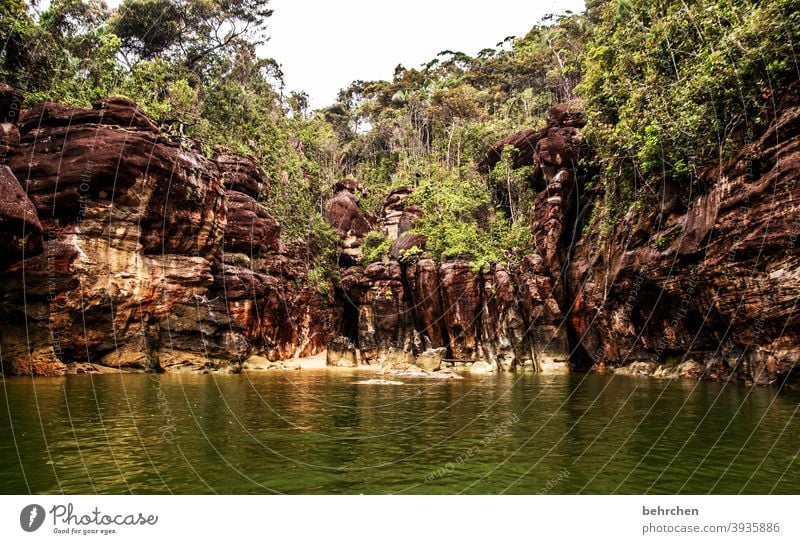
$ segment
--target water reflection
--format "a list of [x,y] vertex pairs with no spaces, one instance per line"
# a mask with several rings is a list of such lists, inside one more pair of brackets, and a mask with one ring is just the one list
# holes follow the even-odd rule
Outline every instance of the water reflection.
[[800,485],[791,475],[796,454],[798,393],[703,382],[677,382],[605,376],[546,376],[505,374],[449,382],[410,380],[399,386],[355,384],[366,377],[358,372],[311,371],[290,373],[253,373],[229,376],[154,376],[138,375],[77,376],[55,379],[7,379],[2,382],[3,413],[0,417],[0,444],[7,460],[0,468],[1,493],[452,493],[723,493],[798,493]]

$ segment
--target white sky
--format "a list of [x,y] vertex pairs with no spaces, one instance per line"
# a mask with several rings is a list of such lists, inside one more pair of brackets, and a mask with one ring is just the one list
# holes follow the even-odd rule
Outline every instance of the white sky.
[[383,0],[272,0],[269,5],[274,11],[268,30],[271,39],[262,49],[264,55],[275,58],[283,67],[288,90],[304,90],[310,95],[312,107],[322,107],[333,103],[339,90],[357,79],[367,80],[392,79],[395,66],[417,67],[447,49],[473,55],[485,47],[493,47],[507,36],[522,36],[547,13],[583,12],[584,0],[397,0],[390,2]]

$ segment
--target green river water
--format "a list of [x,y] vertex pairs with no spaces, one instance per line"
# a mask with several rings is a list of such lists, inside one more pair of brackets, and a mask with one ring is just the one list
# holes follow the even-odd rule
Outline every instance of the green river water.
[[242,494],[253,493],[324,494],[397,493],[428,494],[723,493],[800,493],[798,453],[800,449],[800,392],[730,384],[574,374],[562,376],[503,374],[447,382],[399,378],[403,385],[373,385],[356,383],[376,376],[355,371],[306,371],[228,375],[111,375],[0,379],[0,448],[0,493],[111,493]]

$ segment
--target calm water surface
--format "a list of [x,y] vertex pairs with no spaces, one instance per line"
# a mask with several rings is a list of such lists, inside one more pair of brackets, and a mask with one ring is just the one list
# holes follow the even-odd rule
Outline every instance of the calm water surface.
[[547,376],[506,374],[446,382],[404,379],[404,385],[363,385],[355,382],[375,377],[356,372],[319,370],[288,373],[251,373],[239,375],[118,375],[0,380],[0,449],[0,493],[417,493],[670,493],[799,493],[800,392],[720,384],[589,375]]

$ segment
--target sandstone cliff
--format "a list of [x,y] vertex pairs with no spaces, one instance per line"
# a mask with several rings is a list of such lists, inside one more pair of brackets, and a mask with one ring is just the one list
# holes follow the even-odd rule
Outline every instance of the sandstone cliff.
[[[697,194],[666,184],[647,206],[634,206],[610,231],[587,219],[599,196],[585,189],[584,158],[588,151],[579,133],[586,120],[576,102],[553,107],[546,128],[519,132],[491,146],[479,166],[486,171],[499,161],[505,145],[517,147],[514,167],[531,166],[531,185],[537,189],[531,226],[536,251],[515,263],[474,266],[464,258],[438,262],[421,255],[402,258],[408,248],[425,248],[426,239],[412,231],[421,209],[408,203],[414,189],[404,186],[387,195],[379,217],[362,213],[358,201],[366,190],[354,180],[339,180],[323,212],[341,238],[340,276],[333,299],[316,291],[306,279],[315,259],[303,244],[283,241],[280,224],[268,214],[269,181],[251,159],[227,152],[209,159],[189,141],[168,138],[134,103],[121,99],[104,99],[88,110],[47,103],[29,110],[19,110],[20,96],[11,88],[1,87],[0,104],[0,344],[4,374],[56,375],[70,372],[239,370],[327,350],[330,365],[416,364],[430,371],[455,364],[488,371],[513,369],[563,372],[572,369],[717,379],[734,378],[765,385],[795,378],[799,356],[796,305],[800,291],[800,219],[800,109],[795,88],[777,105],[777,114],[730,162],[703,174]],[[366,266],[359,264],[365,234],[378,228],[392,241],[388,260]],[[499,204],[508,199],[497,187]]]
[[[796,310],[800,289],[799,235],[800,107],[797,89],[789,89],[776,109],[778,114],[731,162],[706,172],[696,186],[702,194],[687,193],[686,187],[663,186],[657,200],[645,206],[634,206],[609,235],[588,219],[599,195],[583,189],[582,154],[586,152],[579,130],[586,121],[576,102],[552,108],[545,129],[522,131],[494,144],[479,165],[487,172],[499,161],[505,145],[517,147],[514,167],[533,166],[532,184],[543,188],[536,196],[532,226],[537,251],[513,266],[493,265],[476,271],[463,259],[440,263],[425,259],[403,263],[396,260],[348,270],[343,277],[344,320],[330,359],[331,364],[380,364],[412,361],[431,370],[447,363],[464,364],[486,360],[494,369],[581,370],[615,370],[622,373],[716,379],[733,378],[766,385],[796,379],[800,354]],[[398,259],[401,249],[424,244],[424,240],[410,240],[405,228],[387,228],[389,215],[384,208],[383,231],[394,240],[391,258]],[[403,199],[390,194],[392,217],[403,216]]]
[[308,257],[280,242],[280,226],[257,200],[267,196],[267,181],[248,158],[226,155],[210,160],[189,145],[166,137],[134,103],[121,99],[107,99],[86,110],[47,103],[23,112],[14,126],[20,137],[0,168],[0,190],[3,194],[0,225],[4,250],[0,265],[0,305],[2,360],[4,373],[45,375],[111,369],[199,370],[224,368],[238,371],[252,354],[275,360],[319,352],[328,336],[327,301],[304,284]]
[[634,366],[645,374],[672,370],[696,377],[747,379],[760,384],[775,383],[791,377],[800,358],[800,328],[796,315],[800,284],[800,104],[796,86],[788,91],[767,128],[739,151],[731,162],[705,173],[697,186],[709,188],[696,196],[679,187],[664,186],[654,204],[641,209],[632,208],[607,238],[602,237],[596,224],[576,245],[569,270],[572,301],[570,323],[576,339],[576,353],[584,366]]
[[564,279],[565,253],[572,236],[570,219],[573,215],[581,145],[579,129],[585,121],[574,103],[553,108],[546,129],[536,132],[526,131],[497,144],[487,155],[483,165],[490,169],[499,159],[503,145],[518,145],[523,148],[517,156],[518,166],[534,166],[534,182],[543,186],[534,203],[535,217],[531,227],[536,238],[537,253],[510,267],[495,263],[476,269],[466,260],[456,259],[441,263],[426,259],[397,260],[403,250],[414,246],[425,248],[424,237],[409,233],[420,210],[406,204],[414,188],[406,187],[393,191],[386,199],[379,223],[392,244],[389,262],[350,268],[343,273],[340,297],[345,308],[340,330],[344,337],[335,342],[329,358],[331,364],[352,364],[380,365],[385,363],[422,361],[421,365],[433,370],[445,364],[468,365],[478,362],[488,363],[493,370],[523,369],[564,372],[568,370],[569,351]]

